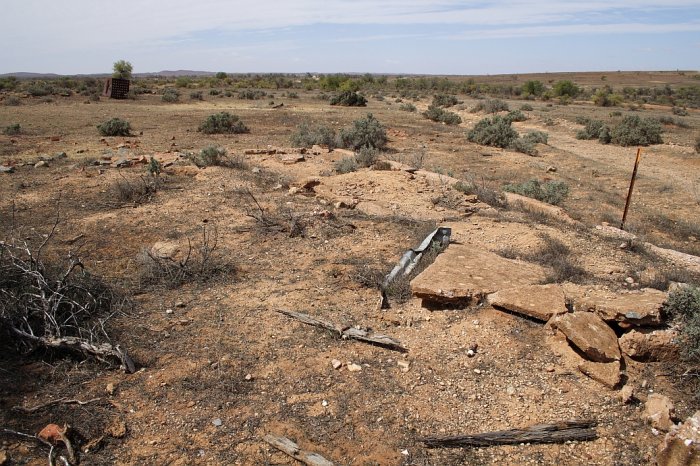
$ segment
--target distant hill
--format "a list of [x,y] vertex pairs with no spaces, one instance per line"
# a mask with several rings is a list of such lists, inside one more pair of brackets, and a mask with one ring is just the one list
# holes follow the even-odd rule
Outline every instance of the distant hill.
[[[52,73],[19,72],[0,74],[0,78],[4,78],[12,76],[16,77],[18,79],[53,79],[63,77],[87,77],[102,78],[110,76],[111,73],[78,74],[68,75],[64,75]],[[216,72],[188,70],[162,70],[164,71],[145,73],[134,73],[134,77],[153,77],[157,76],[168,77],[193,76],[212,76],[216,74]]]

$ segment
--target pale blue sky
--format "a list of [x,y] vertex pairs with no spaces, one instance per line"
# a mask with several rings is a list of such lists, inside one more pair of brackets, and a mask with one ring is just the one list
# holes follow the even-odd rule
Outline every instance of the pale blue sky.
[[450,74],[488,74],[565,71],[700,69],[700,0],[596,0],[586,1],[508,0],[501,1],[405,0],[302,0],[298,1],[154,0],[122,0],[110,3],[91,0],[19,0],[5,3],[0,20],[0,73],[23,71],[69,74],[110,72],[112,63],[118,59],[131,60],[135,73],[182,69],[237,72],[347,72]]

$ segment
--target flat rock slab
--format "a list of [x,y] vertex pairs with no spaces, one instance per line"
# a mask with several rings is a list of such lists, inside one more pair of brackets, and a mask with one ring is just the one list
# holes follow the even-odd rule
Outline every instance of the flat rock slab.
[[534,284],[545,280],[545,271],[541,266],[503,258],[495,254],[471,245],[451,244],[435,261],[411,282],[412,294],[429,302],[456,304],[470,304],[478,302],[484,297],[499,290]]
[[488,301],[492,306],[505,309],[509,311],[525,315],[545,322],[555,315],[562,314],[568,312],[566,306],[565,295],[562,287],[556,284],[549,284],[547,285],[532,285],[501,290],[488,296]]
[[662,307],[667,298],[667,294],[661,291],[653,289],[644,289],[639,291],[621,294],[599,290],[591,290],[578,297],[574,297],[574,308],[578,311],[593,311],[606,321],[610,322],[614,321],[637,326],[658,326],[663,324]]
[[553,328],[562,332],[571,343],[588,357],[591,361],[605,363],[620,360],[621,355],[616,334],[602,319],[592,312],[574,312],[553,317],[547,324]]

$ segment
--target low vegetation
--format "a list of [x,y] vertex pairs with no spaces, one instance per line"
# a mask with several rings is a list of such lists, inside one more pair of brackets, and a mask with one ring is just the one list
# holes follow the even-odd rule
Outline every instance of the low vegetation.
[[177,102],[179,101],[180,93],[174,88],[166,88],[163,92],[161,99],[164,102],[172,103]]
[[601,120],[583,119],[577,121],[584,122],[584,128],[577,133],[576,138],[585,140],[596,139],[600,142],[606,144],[610,143],[622,146],[647,146],[653,144],[659,144],[663,142],[661,136],[663,129],[658,119],[650,118],[641,118],[636,115],[630,115],[625,117],[618,123],[611,128]]
[[366,98],[355,91],[348,90],[343,92],[340,94],[333,97],[330,101],[330,105],[347,106],[366,106],[367,102]]
[[502,100],[498,99],[488,99],[480,102],[471,109],[470,112],[475,113],[482,111],[489,114],[496,113],[503,111],[508,111],[509,107],[507,103]]
[[131,127],[129,122],[118,118],[113,118],[97,126],[98,132],[103,136],[130,136],[131,132]]
[[518,137],[518,133],[511,126],[511,121],[501,116],[495,116],[490,118],[485,118],[479,121],[467,134],[467,139],[472,142],[482,145],[503,148],[509,148]]
[[16,123],[6,126],[3,131],[3,134],[10,136],[19,135],[22,131],[20,123]]
[[679,323],[680,331],[680,343],[679,345],[682,359],[687,363],[697,366],[700,364],[700,288],[691,285],[678,288],[670,293],[665,304],[665,311],[669,314]]
[[549,181],[542,183],[535,179],[532,179],[526,182],[517,184],[508,184],[504,186],[503,190],[509,192],[515,193],[554,205],[558,205],[569,195],[569,187],[565,182],[559,181]]
[[198,131],[208,134],[237,134],[248,133],[249,129],[240,119],[237,115],[234,115],[227,112],[221,112],[219,113],[210,115],[206,119],[199,127]]
[[456,125],[461,124],[462,120],[460,116],[453,112],[447,111],[440,107],[433,105],[431,105],[423,114],[424,117],[432,121],[443,123],[449,125]]
[[337,140],[339,146],[345,148],[354,150],[358,150],[364,147],[376,148],[381,150],[385,148],[387,143],[387,137],[385,128],[382,125],[370,112],[366,117],[354,121],[352,127],[348,128],[342,129],[338,135]]
[[333,128],[323,125],[311,125],[305,122],[303,122],[292,135],[290,139],[293,146],[309,148],[315,145],[327,146],[329,149],[333,149],[336,145],[336,134]]
[[580,282],[586,279],[587,275],[586,271],[578,265],[577,261],[572,256],[570,248],[559,240],[543,233],[541,238],[542,242],[539,247],[530,253],[523,256],[524,259],[550,268],[551,271],[547,274],[546,283],[562,283],[568,281],[574,283]]
[[417,107],[414,104],[410,103],[401,103],[403,104],[399,105],[399,110],[407,112],[414,113],[417,111]]
[[334,166],[335,171],[339,174],[344,174],[356,171],[358,168],[357,162],[354,157],[344,157],[336,162]]
[[444,94],[436,94],[433,98],[432,105],[434,106],[448,108],[446,107],[451,107],[460,103],[456,96],[452,95]]

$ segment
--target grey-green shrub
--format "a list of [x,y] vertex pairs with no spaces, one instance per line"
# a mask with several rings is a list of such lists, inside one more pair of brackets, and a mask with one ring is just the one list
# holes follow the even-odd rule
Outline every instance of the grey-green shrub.
[[539,153],[534,143],[531,141],[521,137],[514,140],[514,141],[507,147],[518,152],[533,156],[535,156]]
[[238,98],[245,100],[259,100],[263,98],[267,95],[265,91],[259,90],[243,90],[238,92]]
[[321,125],[312,126],[305,122],[303,122],[298,127],[296,132],[292,134],[290,139],[293,146],[310,148],[314,145],[324,145],[332,149],[336,146],[336,135],[334,129],[330,127]]
[[533,130],[534,131],[530,131],[523,136],[523,138],[535,144],[548,144],[548,134],[545,132]]
[[436,94],[433,98],[432,105],[440,107],[450,107],[458,104],[459,102],[456,96],[444,94]]
[[526,103],[521,105],[520,108],[521,111],[532,111],[534,110],[532,105]]
[[330,101],[330,105],[336,106],[366,106],[367,102],[366,98],[355,91],[345,91],[338,95],[333,97]]
[[646,146],[652,144],[658,144],[662,143],[661,135],[663,130],[659,122],[652,118],[641,118],[635,115],[624,117],[622,121],[610,130],[611,143],[623,146],[637,146],[635,145]]
[[222,165],[227,153],[226,149],[214,145],[210,145],[201,150],[197,156],[193,157],[193,161],[196,165],[200,167],[217,166]]
[[399,107],[400,112],[401,111],[410,112],[412,113],[417,111],[417,107],[414,104],[410,103],[402,103]]
[[380,152],[377,148],[371,147],[366,146],[359,149],[355,154],[355,159],[357,163],[360,167],[369,167],[375,164],[379,158]]
[[200,101],[204,100],[203,97],[203,92],[201,91],[190,92],[190,99],[193,100],[200,100]]
[[8,96],[2,103],[6,106],[17,106],[21,105],[21,103],[20,99],[15,96]]
[[99,133],[103,136],[129,136],[131,132],[130,122],[117,118],[113,118],[97,126]]
[[336,172],[340,174],[344,174],[356,171],[358,167],[356,161],[354,157],[344,157],[336,162],[334,166]]
[[513,122],[519,122],[526,121],[528,118],[522,111],[518,110],[512,110],[507,114],[503,117]]
[[481,120],[468,132],[467,137],[469,141],[482,145],[504,148],[509,147],[518,137],[518,133],[512,128],[510,120],[504,118],[500,116],[495,116],[490,118],[485,118]]
[[509,107],[507,103],[499,99],[489,99],[484,101],[479,102],[476,106],[471,109],[470,112],[475,113],[480,111],[484,111],[486,113],[497,113],[501,111],[508,111]]
[[462,121],[461,117],[455,113],[447,111],[440,107],[433,105],[431,105],[423,114],[424,117],[432,121],[444,123],[448,125],[456,125],[461,123]]
[[177,102],[179,99],[180,93],[174,88],[166,88],[163,92],[161,99],[163,102],[174,103],[172,102]]
[[542,201],[554,205],[560,204],[569,194],[569,187],[565,182],[559,181],[549,181],[542,183],[535,179],[532,179],[526,182],[518,184],[509,184],[503,187],[504,191],[511,192]]
[[352,127],[343,129],[339,133],[337,139],[338,145],[345,148],[356,150],[366,146],[380,149],[384,149],[387,143],[386,131],[379,121],[370,113],[366,117],[354,121]]
[[576,133],[576,139],[584,140],[599,139],[606,126],[604,122],[600,120],[593,120],[585,117],[581,117],[581,119],[577,118],[577,122],[583,122],[584,128]]
[[240,119],[237,115],[230,114],[229,112],[222,112],[210,115],[206,119],[197,130],[206,134],[237,134],[248,133],[249,129]]
[[676,319],[680,324],[680,343],[679,345],[681,356],[686,362],[697,364],[700,360],[700,289],[696,286],[686,286],[678,289],[670,293],[664,307],[664,311]]

